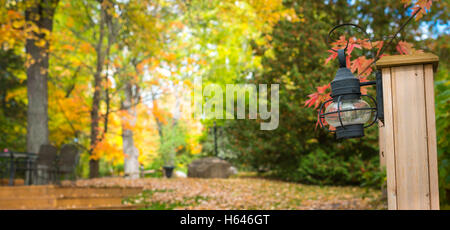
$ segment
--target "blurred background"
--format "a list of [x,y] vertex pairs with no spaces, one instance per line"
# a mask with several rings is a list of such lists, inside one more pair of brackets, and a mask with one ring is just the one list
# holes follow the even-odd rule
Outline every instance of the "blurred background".
[[[317,125],[317,109],[305,105],[309,95],[317,91],[317,87],[327,84],[333,79],[338,66],[336,61],[327,61],[330,46],[326,42],[327,34],[333,26],[343,23],[355,23],[366,29],[373,41],[387,40],[409,16],[416,6],[429,1],[371,0],[327,0],[319,1],[285,0],[53,0],[0,0],[0,149],[4,152],[39,153],[41,144],[48,144],[59,150],[67,143],[76,146],[80,154],[75,169],[76,179],[114,177],[164,177],[163,166],[172,167],[179,174],[188,174],[188,166],[192,161],[206,157],[217,157],[230,163],[239,175],[248,175],[310,185],[353,186],[379,190],[386,181],[385,171],[380,169],[378,147],[378,130],[376,126],[367,129],[364,138],[337,141],[334,136]],[[412,20],[399,35],[391,47],[387,47],[386,54],[407,54],[401,47],[437,54],[440,59],[438,70],[435,74],[436,114],[441,208],[448,208],[450,203],[450,143],[449,8],[448,1],[432,1],[432,5],[419,18]],[[195,77],[201,77],[204,85],[215,83],[225,88],[226,84],[250,83],[257,84],[280,84],[279,106],[280,116],[278,128],[269,132],[260,130],[261,119],[228,120],[194,119],[192,115],[192,91]],[[9,168],[5,162],[3,168],[5,180]],[[358,55],[365,55],[364,50],[358,50]],[[408,45],[397,46],[404,40]]]

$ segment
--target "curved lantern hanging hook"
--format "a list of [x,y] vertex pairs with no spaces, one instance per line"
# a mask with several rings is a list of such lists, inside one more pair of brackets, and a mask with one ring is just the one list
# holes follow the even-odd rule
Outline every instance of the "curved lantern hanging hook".
[[[410,22],[422,9],[422,7],[419,7],[397,30],[393,35],[389,36],[388,35],[389,41],[386,40],[388,39],[383,39],[383,45],[379,51],[378,51],[376,57],[371,50],[371,56],[373,60],[368,66],[367,64],[366,68],[359,74],[361,75],[366,72],[369,68],[371,66],[375,64],[383,54],[385,52],[386,48],[390,46],[394,40],[397,40],[397,36]],[[327,45],[329,45],[329,39],[331,34],[338,28],[345,26],[351,26],[355,27],[359,29],[368,37],[370,44],[370,50],[374,49],[373,48],[372,41],[370,37],[366,31],[361,27],[358,25],[350,23],[345,23],[336,26],[331,29],[326,39]],[[350,42],[347,42],[347,44],[345,48],[345,51],[348,47],[348,43]],[[331,48],[331,50],[337,52],[337,51]]]
[[[365,29],[360,26],[356,24],[350,23],[344,23],[339,25],[338,25],[332,28],[329,32],[327,37],[326,38],[326,42],[329,47],[330,45],[330,38],[332,33],[339,28],[347,26],[349,26],[357,28],[364,33],[364,34],[369,40],[369,44],[370,42],[371,50],[373,48],[372,41],[369,35],[366,31]],[[344,49],[345,50],[347,50],[349,42],[349,40],[348,40],[346,45]],[[338,51],[332,48],[330,48],[332,51],[337,52],[339,52]],[[373,57],[373,54],[371,53],[372,54],[371,56]]]
[[[369,41],[370,46],[369,53],[370,58],[374,60],[374,61],[367,66],[359,75],[358,77],[359,79],[361,75],[367,71],[369,67],[375,64],[375,62],[378,58],[378,55],[376,58],[373,51],[372,52],[373,46],[373,45],[371,37],[366,31],[366,29],[356,24],[350,23],[343,23],[332,28],[329,32],[326,38],[326,42],[329,47],[330,45],[330,38],[333,32],[339,28],[348,26],[357,28],[358,29],[362,32]],[[347,50],[350,39],[349,39],[344,49],[342,50],[346,51]],[[337,53],[338,53],[339,50],[336,50],[332,48],[329,49]],[[340,60],[339,62],[342,63],[342,62]],[[341,68],[342,66],[342,64],[341,63]],[[381,55],[381,54],[382,53],[378,54]]]

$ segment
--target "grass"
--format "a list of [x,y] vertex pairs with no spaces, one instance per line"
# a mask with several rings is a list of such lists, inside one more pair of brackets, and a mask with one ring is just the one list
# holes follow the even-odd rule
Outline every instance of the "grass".
[[123,200],[122,204],[132,204],[134,205],[139,204],[144,206],[140,210],[173,210],[177,208],[182,208],[191,205],[200,203],[202,201],[207,201],[209,198],[201,196],[187,197],[183,197],[183,201],[167,202],[162,202],[157,200],[153,200],[155,193],[167,193],[174,192],[174,190],[157,189],[155,190],[145,190],[141,193],[135,196],[129,197]]

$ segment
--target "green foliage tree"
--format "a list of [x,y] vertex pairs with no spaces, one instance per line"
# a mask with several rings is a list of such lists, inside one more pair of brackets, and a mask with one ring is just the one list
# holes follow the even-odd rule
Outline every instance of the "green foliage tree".
[[6,149],[20,151],[26,151],[26,126],[24,122],[26,119],[26,106],[24,98],[15,96],[26,90],[26,80],[23,79],[23,73],[24,69],[23,67],[24,63],[23,58],[15,53],[15,50],[11,49],[7,50],[0,49],[0,108],[1,106],[0,115],[0,129],[3,130],[2,135],[0,135],[0,150]]
[[450,78],[449,70],[450,56],[450,49],[448,42],[450,35],[445,34],[434,39],[430,39],[428,45],[432,51],[436,53],[439,56],[440,60],[438,71],[435,75],[435,104],[437,137],[438,155],[439,184],[440,192],[440,197],[442,209],[448,209],[450,206],[450,130]]
[[186,145],[186,133],[184,127],[180,124],[170,122],[163,126],[163,134],[160,141],[160,145],[159,150],[160,154],[165,166],[174,166],[176,159],[176,153]]

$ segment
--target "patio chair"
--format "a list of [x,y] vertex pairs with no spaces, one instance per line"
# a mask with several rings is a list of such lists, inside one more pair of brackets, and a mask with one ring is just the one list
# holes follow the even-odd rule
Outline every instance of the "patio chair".
[[56,159],[57,155],[57,148],[51,145],[50,145],[44,144],[46,145],[41,145],[38,154],[35,164],[34,172],[34,176],[33,180],[34,184],[47,184],[50,182],[54,181],[56,169],[55,164]]
[[8,185],[9,180],[8,182],[9,169],[10,161],[6,154],[3,154],[0,159],[0,186],[4,185]]
[[57,161],[57,180],[59,185],[60,181],[60,179],[62,175],[65,180],[65,176],[70,175],[72,181],[76,179],[76,175],[75,172],[76,166],[78,163],[79,157],[78,150],[76,146],[72,144],[65,144],[61,149],[61,151]]

